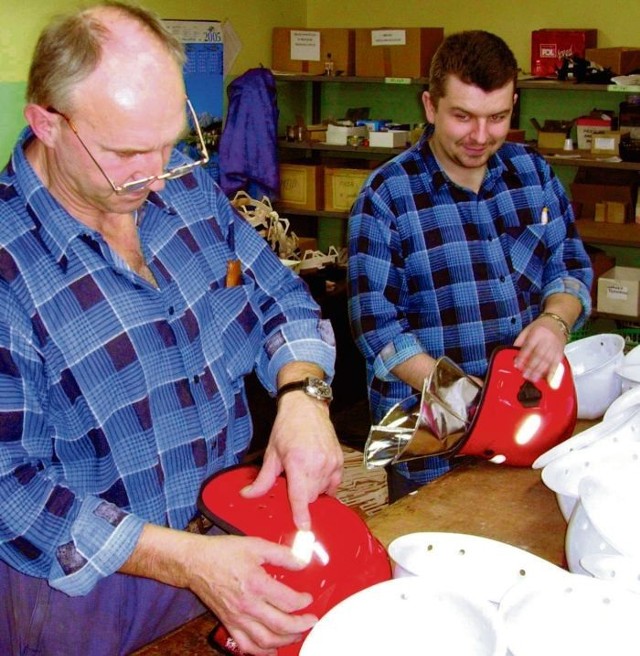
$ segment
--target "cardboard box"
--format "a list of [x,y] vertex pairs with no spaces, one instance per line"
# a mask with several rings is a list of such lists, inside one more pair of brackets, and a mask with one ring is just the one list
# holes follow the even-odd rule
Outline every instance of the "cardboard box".
[[538,148],[543,149],[563,149],[566,136],[566,131],[558,132],[548,132],[543,130],[543,131],[538,132],[537,139]]
[[603,115],[599,117],[591,116],[579,117],[576,121],[577,144],[579,149],[590,150],[592,143],[592,138],[594,134],[602,134],[611,131],[612,122],[610,117]]
[[633,215],[637,194],[638,185],[637,172],[612,169],[579,168],[574,180],[570,187],[572,202],[576,218],[591,219],[595,218],[596,203],[623,203],[626,209],[625,216],[626,221],[633,221]]
[[366,126],[343,126],[330,124],[327,126],[326,137],[326,143],[333,145],[347,145],[349,137],[354,136],[366,138],[368,131]]
[[608,131],[600,133],[597,132],[592,135],[591,142],[591,152],[594,154],[617,155],[619,154],[619,144],[622,139],[629,139],[629,132],[624,132],[617,130],[619,131]]
[[323,185],[324,167],[319,165],[309,165],[282,163],[280,167],[280,190],[279,207],[283,209],[300,210],[318,210],[323,208]]
[[355,70],[357,76],[368,77],[386,77],[413,78],[428,77],[432,57],[444,38],[444,27],[412,27],[408,28],[356,28],[356,61]]
[[343,75],[349,76],[354,74],[355,66],[355,33],[354,29],[338,28],[290,28],[274,27],[272,34],[272,69],[277,72],[305,73],[313,75],[323,75],[325,70],[325,61],[330,53],[335,73],[342,71]]
[[608,271],[599,278],[597,284],[597,311],[601,313],[637,317],[640,313],[640,268],[616,266]]
[[405,148],[409,139],[409,132],[402,130],[389,130],[387,131],[369,132],[368,138],[369,140],[369,146],[374,147]]
[[611,47],[609,48],[587,48],[585,56],[586,59],[604,68],[608,68],[617,75],[626,75],[640,68],[640,48],[624,47]]
[[610,269],[616,266],[616,258],[608,254],[602,249],[589,245],[585,245],[590,259],[594,274],[594,281],[592,285],[591,292],[592,307],[597,308],[597,280]]
[[602,202],[597,202],[595,206],[595,213],[594,220],[597,222],[601,222],[621,224],[626,222],[627,214],[627,207],[623,202],[607,201]]
[[626,209],[625,216],[627,220],[631,220],[631,215],[633,191],[630,187],[623,185],[611,185],[588,183],[577,183],[575,182],[570,184],[571,195],[575,214],[577,218],[581,218],[594,219],[596,214],[595,209],[597,203],[614,202],[624,204]]
[[324,181],[325,191],[324,203],[326,211],[349,211],[361,188],[372,171],[364,169],[336,168],[331,168],[327,167],[325,170],[325,177]]
[[531,75],[538,77],[557,78],[557,69],[561,67],[564,58],[574,55],[584,58],[587,49],[597,47],[597,29],[540,29],[532,31],[531,42]]
[[322,124],[316,125],[308,125],[304,127],[304,140],[314,142],[325,142],[326,138],[327,126]]

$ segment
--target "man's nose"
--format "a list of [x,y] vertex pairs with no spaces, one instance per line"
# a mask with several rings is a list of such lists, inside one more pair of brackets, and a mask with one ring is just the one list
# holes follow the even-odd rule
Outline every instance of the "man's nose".
[[476,141],[480,143],[485,143],[488,138],[488,124],[486,119],[476,119],[474,122],[474,126],[473,135]]

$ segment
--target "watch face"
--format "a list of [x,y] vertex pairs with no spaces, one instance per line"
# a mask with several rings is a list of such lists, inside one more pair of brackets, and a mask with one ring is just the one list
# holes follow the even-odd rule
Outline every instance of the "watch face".
[[331,387],[323,380],[316,377],[309,377],[306,382],[306,386],[305,390],[307,394],[321,400],[331,401],[333,397]]

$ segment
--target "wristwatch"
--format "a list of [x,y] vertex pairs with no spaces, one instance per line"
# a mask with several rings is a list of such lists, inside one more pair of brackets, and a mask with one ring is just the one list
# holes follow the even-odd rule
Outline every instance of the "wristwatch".
[[279,400],[286,393],[299,390],[304,392],[309,396],[317,400],[329,403],[333,400],[332,390],[329,384],[320,378],[314,376],[310,376],[301,380],[285,384],[278,390],[276,398]]

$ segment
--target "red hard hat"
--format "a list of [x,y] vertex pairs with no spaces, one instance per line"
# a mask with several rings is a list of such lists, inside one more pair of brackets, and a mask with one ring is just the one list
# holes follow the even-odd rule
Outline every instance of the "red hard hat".
[[[295,526],[287,493],[286,477],[280,476],[267,494],[257,498],[245,498],[239,493],[243,488],[253,482],[258,472],[257,466],[242,465],[219,472],[208,479],[201,489],[199,504],[201,512],[227,533],[259,537],[293,548],[297,538],[303,537],[310,561],[306,567],[297,571],[266,565],[265,569],[274,577],[293,589],[310,593],[313,597],[312,603],[301,611],[320,617],[339,602],[362,589],[391,578],[391,565],[385,549],[371,533],[362,518],[353,510],[334,497],[322,495],[309,506],[312,532],[300,532]],[[237,646],[221,624],[213,636],[216,646],[231,654],[241,654]],[[303,643],[299,642],[277,650],[279,656],[297,656]]]
[[521,371],[515,368],[514,361],[519,349],[513,347],[500,347],[493,352],[477,409],[458,454],[471,455],[510,465],[528,467],[544,452],[572,435],[577,420],[577,399],[570,366],[565,356],[550,380],[543,379],[533,383],[524,379]]

